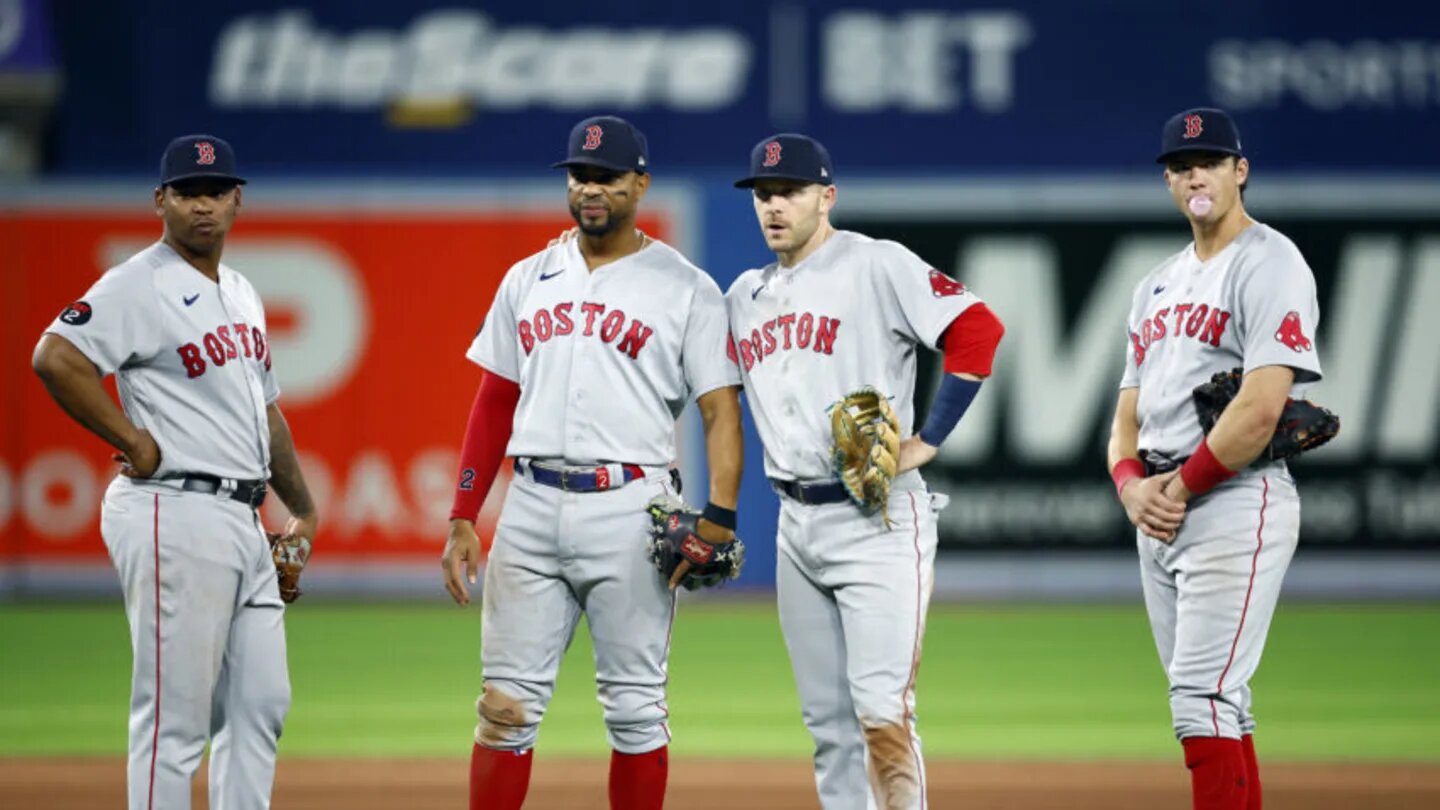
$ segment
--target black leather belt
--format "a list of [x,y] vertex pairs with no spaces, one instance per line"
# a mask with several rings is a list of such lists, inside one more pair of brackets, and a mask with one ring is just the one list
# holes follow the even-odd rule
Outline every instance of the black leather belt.
[[1188,456],[1176,458],[1164,453],[1143,450],[1139,451],[1146,476],[1150,476],[1167,473],[1179,468],[1188,460]]
[[233,482],[234,490],[228,494],[229,498],[257,509],[263,504],[267,494],[267,483],[262,480],[223,479],[217,476],[205,474],[188,473],[182,476],[180,488],[185,491],[207,494],[219,493],[227,480]]
[[770,478],[770,482],[777,492],[803,504],[816,505],[845,502],[849,500],[849,494],[839,481],[831,482],[803,483],[790,480]]

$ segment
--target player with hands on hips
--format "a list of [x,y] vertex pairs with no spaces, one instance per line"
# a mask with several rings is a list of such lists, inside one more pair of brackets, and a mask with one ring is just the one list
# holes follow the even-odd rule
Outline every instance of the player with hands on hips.
[[[897,243],[836,229],[829,220],[838,195],[831,158],[821,143],[801,134],[779,134],[761,141],[752,149],[749,174],[735,185],[750,190],[758,224],[776,262],[743,273],[727,292],[733,342],[729,354],[742,371],[745,394],[764,446],[766,474],[782,500],[777,539],[777,601],[806,725],[814,738],[814,768],[820,804],[827,810],[926,807],[925,773],[915,718],[915,687],[937,543],[936,516],[946,498],[929,492],[917,469],[932,460],[990,372],[1004,327],[974,294]],[[924,427],[912,436],[917,346],[944,352],[945,374]]]
[[[32,365],[53,398],[74,420],[115,448],[123,467],[104,494],[100,531],[120,579],[131,633],[133,662],[127,782],[130,810],[190,808],[191,782],[208,743],[210,747],[210,807],[234,810],[269,807],[278,740],[290,703],[283,607],[299,594],[297,583],[319,521],[279,401],[261,299],[247,279],[221,261],[225,240],[241,206],[241,179],[231,145],[210,135],[175,138],[164,151],[153,206],[164,227],[162,239],[106,273],[46,329],[35,350]],[[293,515],[273,549],[257,513],[269,485]],[[116,375],[120,406],[107,395],[101,378]]]
[[[1320,318],[1313,275],[1301,253],[1287,237],[1247,215],[1243,196],[1251,172],[1234,121],[1222,110],[1201,107],[1176,114],[1163,126],[1160,162],[1172,199],[1191,225],[1193,243],[1155,268],[1135,290],[1128,320],[1128,347],[1108,451],[1109,468],[1128,518],[1135,526],[1146,606],[1161,663],[1167,673],[1174,733],[1182,745],[1196,810],[1257,810],[1262,802],[1249,683],[1258,666],[1283,579],[1298,542],[1301,503],[1283,457],[1317,445],[1339,428],[1332,414],[1303,402],[1304,389],[1322,377],[1314,336]],[[1216,383],[1232,376],[1241,380],[1216,420]],[[1303,419],[1280,421],[1292,411],[1309,414]],[[1268,453],[1272,441],[1286,450]]]
[[[640,131],[620,118],[601,116],[580,121],[571,132],[565,161],[569,210],[579,228],[579,238],[557,242],[510,267],[466,356],[484,369],[465,434],[448,542],[441,560],[445,585],[457,603],[464,605],[484,554],[473,524],[504,455],[514,457],[514,470],[484,570],[481,646],[483,680],[470,771],[470,808],[516,810],[527,793],[534,747],[560,664],[583,611],[594,642],[597,688],[612,749],[608,795],[612,809],[656,810],[663,805],[668,767],[667,660],[678,585],[712,584],[734,572],[713,579],[708,560],[739,561],[733,534],[743,451],[738,393],[739,373],[726,356],[727,324],[723,295],[713,280],[671,247],[635,229],[636,209],[650,185],[647,145]],[[703,421],[711,492],[701,517],[687,513],[677,496],[675,421],[693,398]],[[672,524],[677,528],[668,536],[687,555],[667,555],[668,575],[656,571],[657,526]]]

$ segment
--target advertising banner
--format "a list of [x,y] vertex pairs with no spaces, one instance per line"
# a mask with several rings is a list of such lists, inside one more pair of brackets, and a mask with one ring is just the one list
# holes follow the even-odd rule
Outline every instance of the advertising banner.
[[[412,204],[379,193],[364,205],[348,194],[312,194],[310,202],[269,198],[244,207],[226,246],[225,262],[248,277],[264,298],[281,401],[321,515],[324,559],[335,562],[405,558],[435,560],[444,544],[461,438],[481,370],[463,357],[507,268],[572,225],[559,190],[541,195],[518,191],[478,203],[468,198]],[[30,371],[29,354],[47,324],[109,268],[158,239],[162,228],[142,188],[128,204],[55,196],[46,204],[0,207],[0,311],[0,423],[7,426],[0,441],[0,561],[105,560],[98,528],[100,497],[117,469],[108,447],[64,415]],[[655,195],[641,214],[638,225],[661,240],[685,239],[676,199]],[[481,534],[491,531],[509,472],[505,469],[481,516]],[[271,497],[264,510],[268,525],[279,526],[284,509]]]
[[208,130],[233,140],[252,171],[322,173],[537,171],[555,158],[571,123],[600,112],[628,116],[651,136],[653,166],[736,170],[755,141],[775,131],[805,131],[828,143],[841,171],[1143,170],[1153,158],[1163,120],[1187,106],[1222,105],[1238,116],[1247,150],[1274,166],[1311,170],[1440,167],[1440,6],[1377,0],[1358,12],[1351,2],[1222,0],[1191,8],[1137,0],[1079,5],[1061,0],[1008,0],[991,4],[780,1],[771,3],[691,4],[643,0],[600,7],[575,0],[535,3],[388,2],[215,0],[202,4],[121,0],[55,4],[55,23],[66,83],[52,167],[71,174],[132,171],[178,133]]

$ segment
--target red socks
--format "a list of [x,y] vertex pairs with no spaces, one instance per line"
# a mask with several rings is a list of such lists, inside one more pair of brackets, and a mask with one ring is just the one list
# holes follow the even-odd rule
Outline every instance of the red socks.
[[530,778],[533,749],[522,752],[491,749],[477,744],[473,748],[470,768],[469,797],[469,810],[520,810],[526,795]]
[[1241,740],[1242,749],[1246,767],[1246,777],[1248,796],[1248,803],[1245,810],[1262,810],[1262,792],[1256,753],[1253,739],[1253,735],[1244,735]]
[[634,755],[623,754],[617,751],[612,752],[609,776],[609,800],[611,810],[662,810],[664,802],[668,772],[668,747],[662,747],[653,751]]
[[1186,767],[1191,770],[1193,805],[1194,810],[1247,810],[1248,792],[1247,766],[1241,740],[1213,737],[1190,737],[1182,740]]

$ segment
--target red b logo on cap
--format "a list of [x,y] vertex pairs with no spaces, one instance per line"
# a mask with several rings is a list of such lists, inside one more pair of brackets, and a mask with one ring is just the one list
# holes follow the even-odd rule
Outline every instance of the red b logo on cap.
[[198,154],[196,161],[197,165],[211,165],[215,163],[216,156],[213,144],[202,141],[194,144]]
[[1184,121],[1185,125],[1185,131],[1183,137],[1186,139],[1192,139],[1200,136],[1203,130],[1203,120],[1199,114],[1192,114],[1185,117]]
[[592,125],[586,128],[586,138],[582,148],[585,150],[594,150],[600,147],[603,134],[603,130],[601,126],[597,125]]
[[782,146],[778,141],[773,141],[765,145],[765,157],[762,165],[765,167],[774,167],[780,162]]

